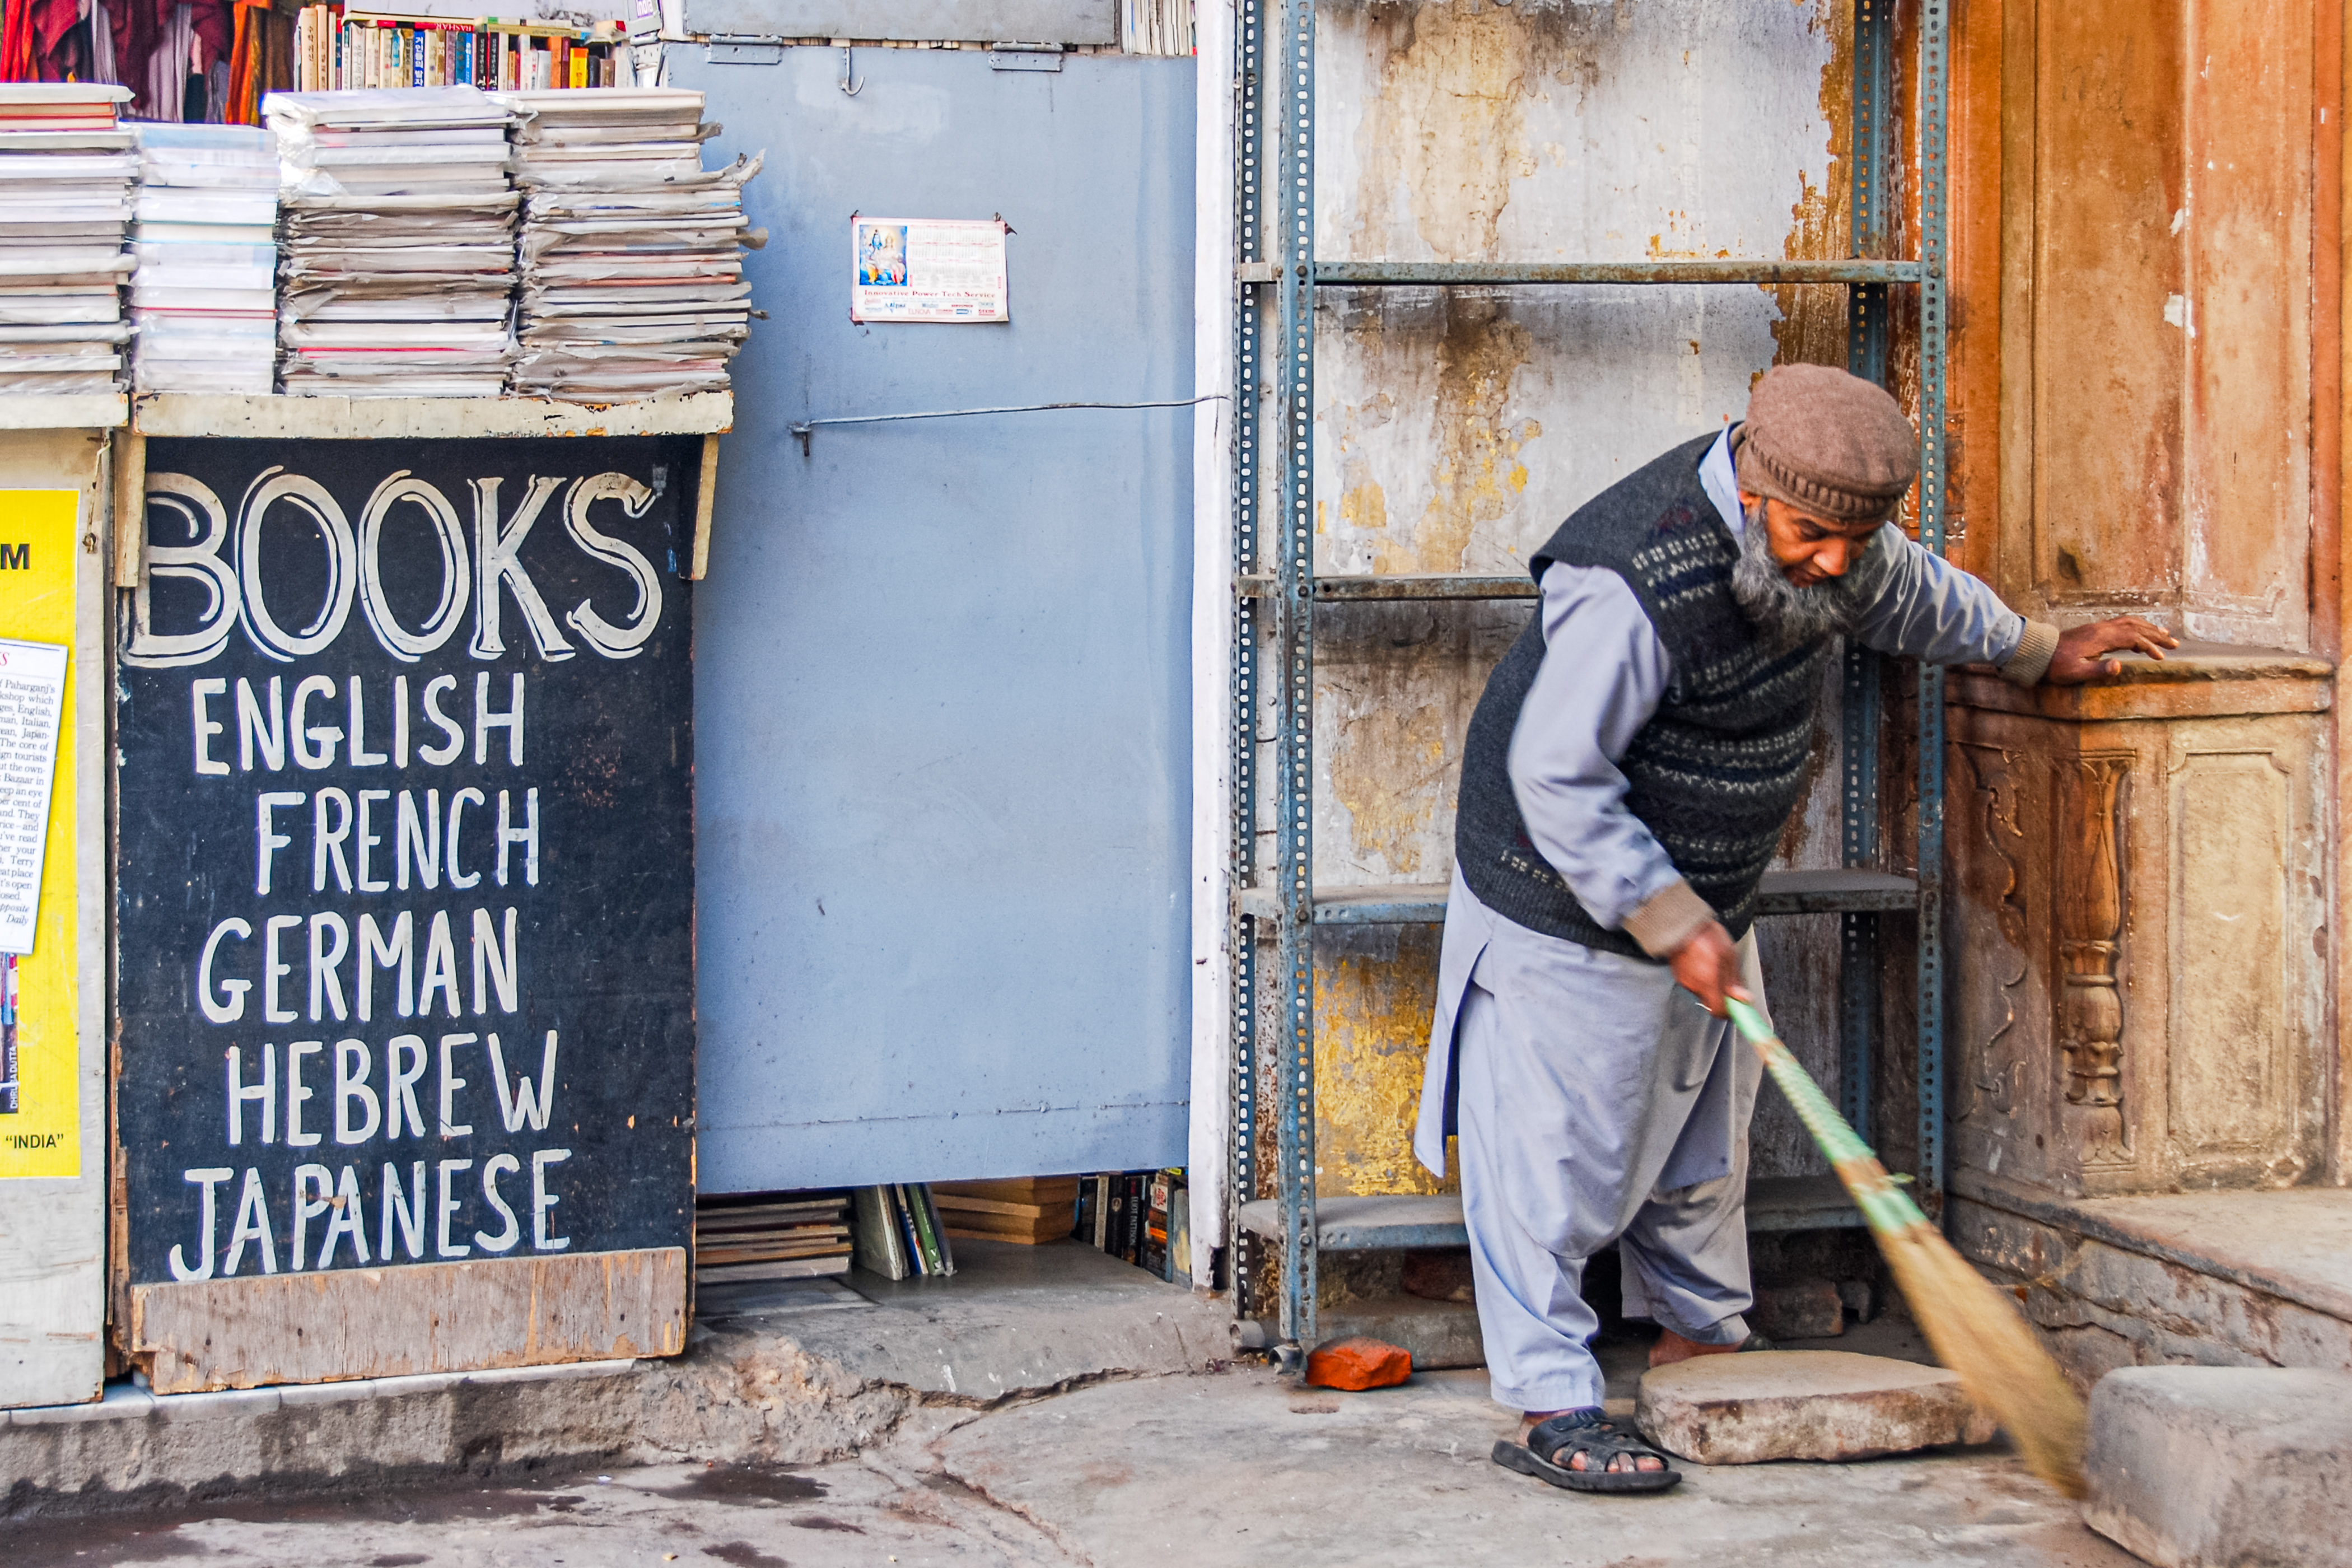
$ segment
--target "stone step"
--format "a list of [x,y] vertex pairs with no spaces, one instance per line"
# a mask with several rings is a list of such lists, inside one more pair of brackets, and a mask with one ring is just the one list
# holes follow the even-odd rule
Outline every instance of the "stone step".
[[1728,1465],[1793,1459],[1853,1460],[1947,1445],[1988,1443],[1996,1434],[1995,1423],[1968,1399],[1955,1375],[1941,1368],[1840,1351],[1772,1351],[1697,1357],[1645,1373],[1637,1394],[1635,1415],[1641,1429],[1655,1446],[1698,1464]]

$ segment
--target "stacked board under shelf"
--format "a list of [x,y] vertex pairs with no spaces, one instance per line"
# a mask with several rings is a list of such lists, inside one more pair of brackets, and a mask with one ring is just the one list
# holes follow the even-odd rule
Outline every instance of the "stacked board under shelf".
[[696,1281],[699,1285],[751,1280],[772,1280],[846,1273],[851,1266],[850,1194],[843,1191],[768,1196],[698,1198],[695,1216]]

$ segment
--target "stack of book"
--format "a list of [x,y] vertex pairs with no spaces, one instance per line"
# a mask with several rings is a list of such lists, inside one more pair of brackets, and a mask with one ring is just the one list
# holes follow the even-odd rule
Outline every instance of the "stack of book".
[[0,395],[110,393],[120,391],[128,326],[122,321],[121,288],[135,263],[123,246],[139,163],[129,134],[117,124],[117,107],[131,97],[130,89],[110,85],[0,83]]
[[283,163],[280,333],[285,393],[308,395],[496,396],[503,391],[512,352],[510,316],[517,197],[507,175],[509,110],[470,86],[271,95],[264,104]]
[[915,1277],[949,1276],[956,1272],[951,1246],[930,1189],[923,1184],[896,1184],[858,1188],[855,1191],[856,1237],[855,1260],[857,1267],[893,1280]]
[[697,1199],[694,1230],[697,1282],[703,1285],[746,1280],[772,1280],[846,1273],[851,1267],[850,1194],[836,1193],[799,1193],[777,1197],[759,1196]]
[[1189,1194],[1183,1171],[1172,1169],[1097,1173],[1080,1178],[1074,1234],[1078,1240],[1171,1280],[1190,1279]]
[[1080,1181],[1076,1176],[1016,1178],[991,1181],[933,1184],[931,1189],[950,1236],[1038,1245],[1069,1237],[1076,1223]]
[[703,95],[693,91],[638,88],[593,93],[510,93],[503,99],[518,111],[514,174],[526,196],[520,236],[521,290],[515,385],[519,392],[581,402],[608,402],[725,389],[730,363],[747,335],[750,289],[741,277],[744,245],[765,240],[747,230],[741,187],[760,168],[759,159],[740,159],[724,169],[703,171],[700,144],[720,128],[702,124]]
[[461,17],[361,9],[323,4],[304,6],[297,16],[292,64],[297,91],[459,85],[510,89],[610,88],[634,82],[624,23],[601,21],[589,26],[495,17]]
[[142,169],[131,241],[138,266],[132,289],[133,383],[135,391],[263,395],[273,392],[277,353],[276,310],[278,158],[270,132],[246,126],[142,123],[135,128]]

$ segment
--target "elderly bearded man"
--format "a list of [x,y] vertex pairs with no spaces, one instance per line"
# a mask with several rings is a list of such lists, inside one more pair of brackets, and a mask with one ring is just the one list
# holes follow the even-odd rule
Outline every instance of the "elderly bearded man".
[[1727,994],[1764,1005],[1751,923],[1760,879],[1801,795],[1822,669],[1842,635],[1879,651],[1941,663],[1986,662],[2014,683],[2079,682],[2119,668],[2099,655],[2178,646],[2156,625],[2131,616],[2067,631],[2029,621],[1886,521],[1916,473],[1917,437],[1881,387],[1825,366],[1788,365],[1760,380],[1743,424],[1673,448],[1576,511],[1531,560],[1540,608],[1490,679],[1467,734],[1437,1005],[1414,1145],[1423,1163],[1443,1174],[1447,1134],[1458,1130],[1462,1187],[1492,1397],[1525,1414],[1517,1440],[1496,1444],[1496,1461],[1571,1490],[1662,1491],[1681,1479],[1630,1426],[1602,1416],[1602,1375],[1587,1344],[1598,1324],[1579,1293],[1585,1259],[1614,1241],[1621,1247],[1625,1311],[1664,1329],[1652,1365],[1755,1343],[1741,1315],[1751,1304],[1744,1211],[1748,1130],[1761,1068],[1722,1020]]

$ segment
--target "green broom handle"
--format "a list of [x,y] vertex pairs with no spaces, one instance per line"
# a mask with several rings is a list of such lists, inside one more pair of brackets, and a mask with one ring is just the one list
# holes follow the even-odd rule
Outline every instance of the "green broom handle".
[[1769,1071],[1792,1104],[1802,1123],[1841,1176],[1874,1231],[1891,1234],[1928,1221],[1916,1204],[1879,1168],[1873,1176],[1850,1174],[1851,1167],[1859,1164],[1878,1165],[1875,1152],[1853,1131],[1814,1080],[1773,1032],[1762,1012],[1738,998],[1726,997],[1727,1011],[1741,1035],[1759,1051]]

